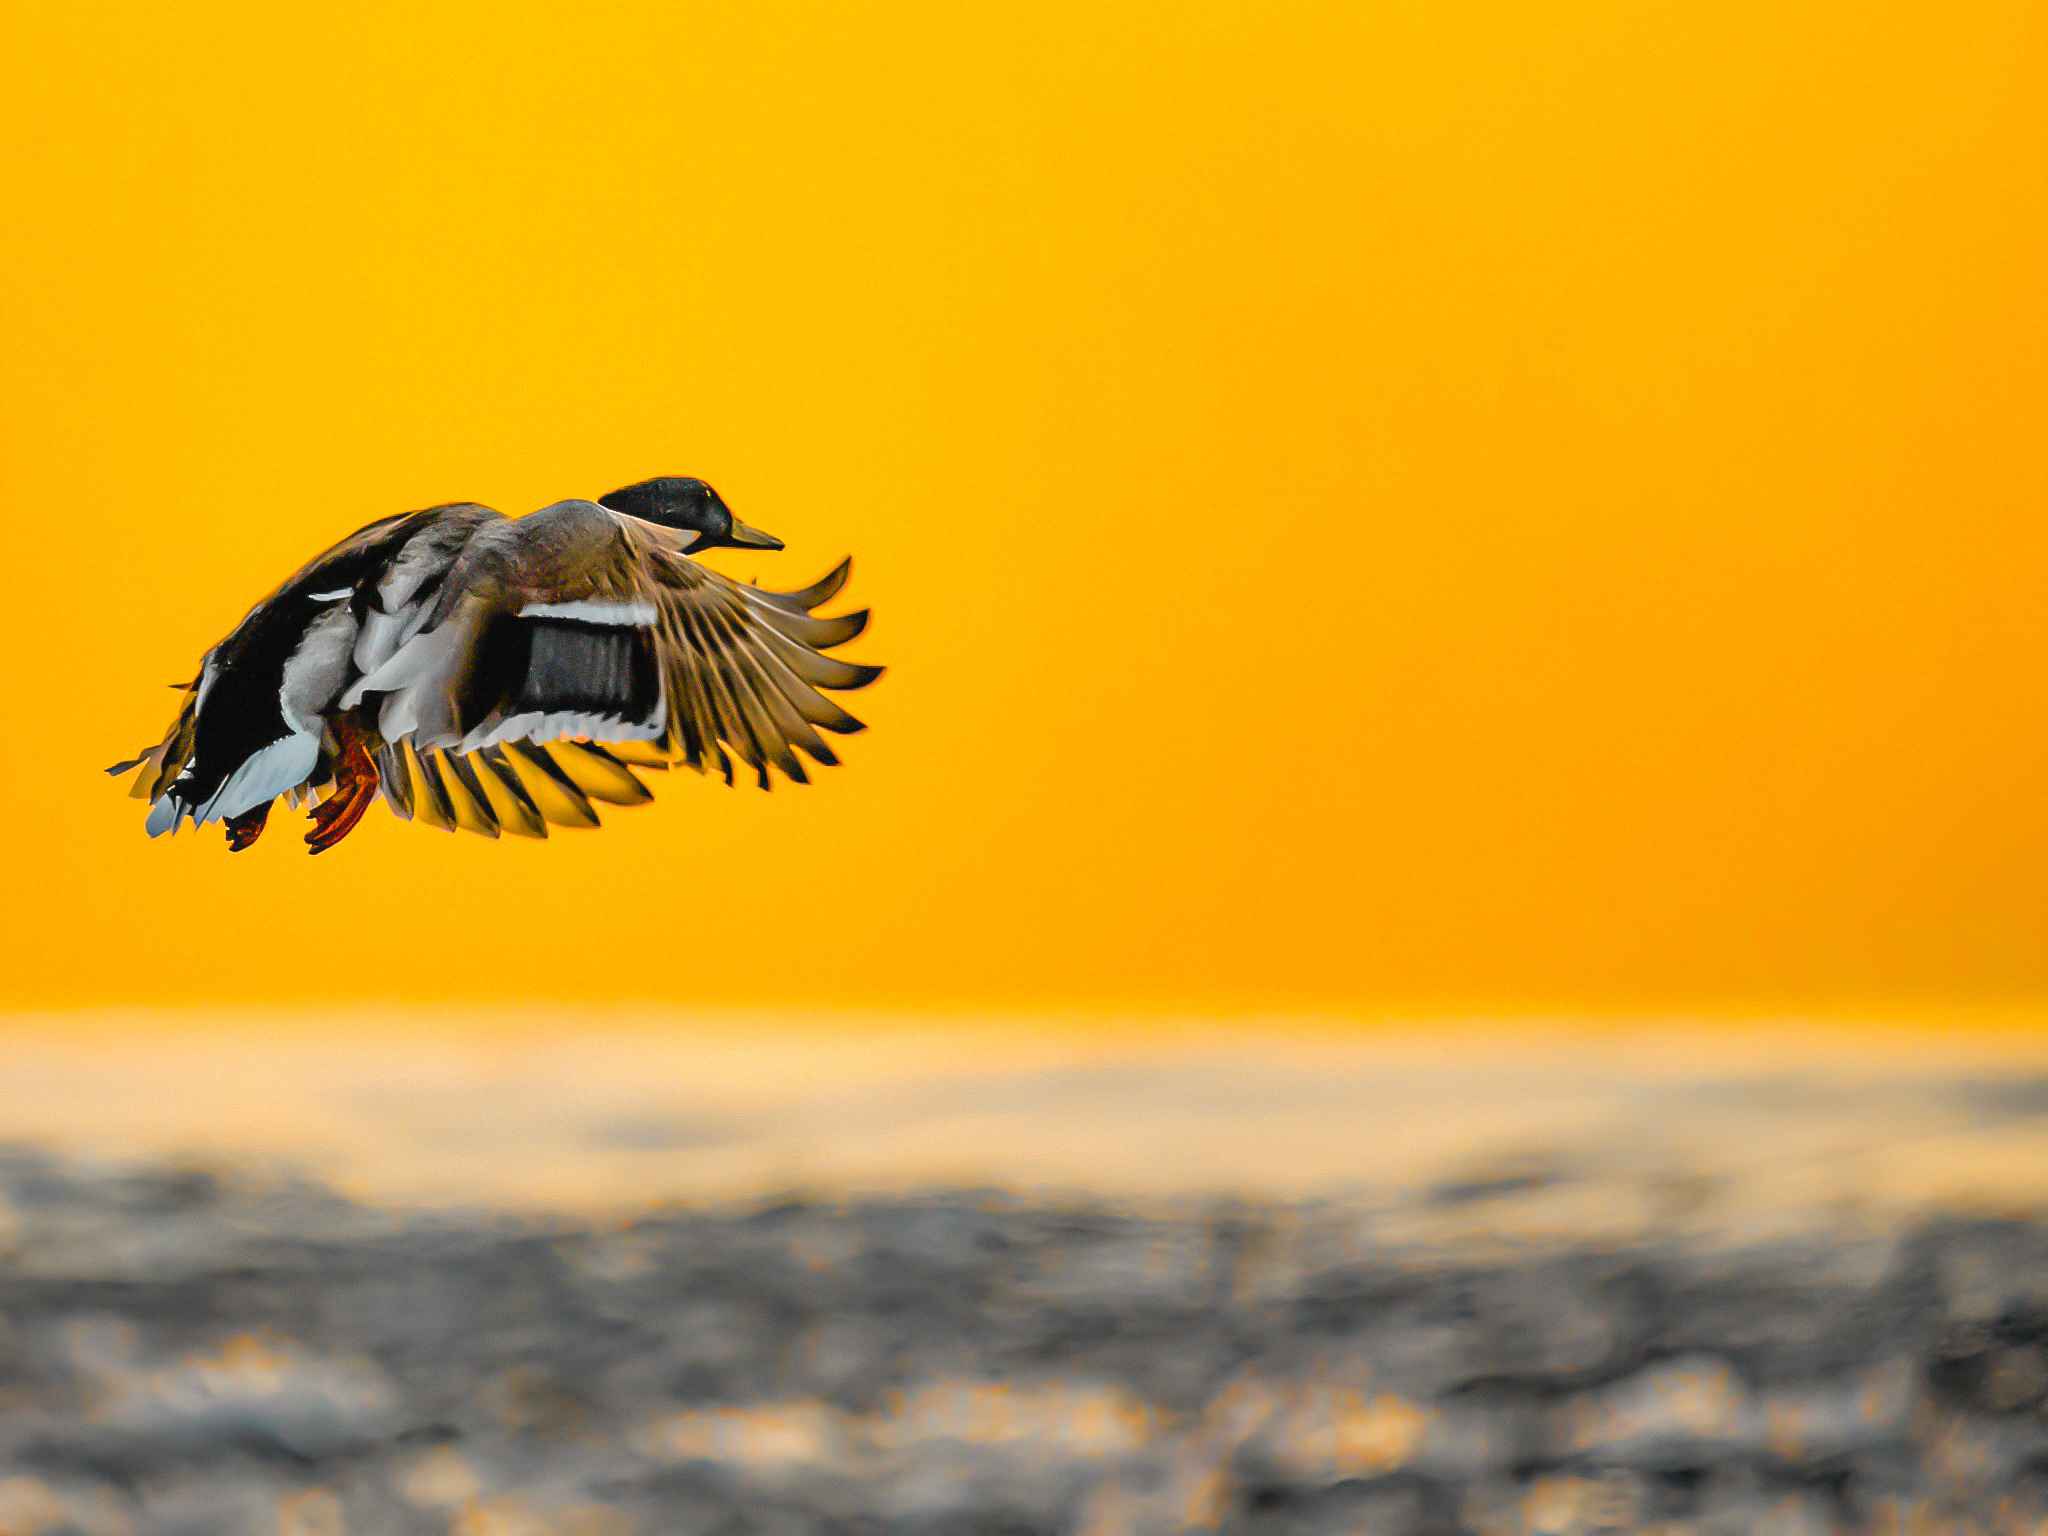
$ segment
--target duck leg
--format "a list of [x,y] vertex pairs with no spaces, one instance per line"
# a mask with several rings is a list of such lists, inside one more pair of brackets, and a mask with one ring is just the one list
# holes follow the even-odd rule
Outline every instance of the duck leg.
[[353,830],[377,795],[380,779],[364,735],[349,717],[344,716],[332,722],[338,748],[334,769],[335,781],[333,793],[310,813],[313,827],[304,840],[314,855],[335,846]]
[[228,846],[231,852],[241,852],[252,846],[261,834],[274,801],[265,803],[239,816],[226,819],[224,824]]

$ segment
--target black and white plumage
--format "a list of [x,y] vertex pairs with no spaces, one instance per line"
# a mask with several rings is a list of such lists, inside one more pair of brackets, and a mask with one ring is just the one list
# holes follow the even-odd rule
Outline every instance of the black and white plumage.
[[138,771],[133,793],[150,801],[150,835],[220,820],[238,850],[254,841],[274,800],[320,801],[308,841],[316,853],[340,840],[379,793],[399,815],[450,829],[545,836],[551,825],[597,826],[595,803],[634,804],[651,798],[638,773],[678,762],[733,780],[735,757],[767,788],[771,769],[808,783],[804,762],[837,763],[826,737],[863,728],[825,692],[866,687],[882,670],[826,655],[864,630],[866,610],[823,619],[813,613],[844,586],[850,561],[808,588],[784,594],[742,584],[696,563],[692,554],[711,546],[780,549],[780,542],[739,522],[703,481],[665,476],[590,501],[562,501],[516,520],[469,502],[435,507],[369,524],[308,564],[257,606],[205,657],[165,740],[110,773]]

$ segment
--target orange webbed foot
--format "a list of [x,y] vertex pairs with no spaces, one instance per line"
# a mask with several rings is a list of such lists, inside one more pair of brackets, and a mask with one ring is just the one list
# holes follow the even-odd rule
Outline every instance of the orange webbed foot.
[[334,724],[339,751],[335,766],[335,786],[331,796],[311,811],[312,829],[304,838],[310,852],[317,855],[338,844],[354,829],[375,799],[380,783],[379,772],[359,733],[345,719]]
[[262,805],[239,816],[228,818],[224,823],[227,842],[231,853],[244,851],[255,843],[264,829],[267,818],[274,802],[267,802]]
[[376,788],[374,783],[366,786],[341,789],[311,812],[313,830],[307,834],[305,841],[311,853],[318,854],[336,845],[354,829],[375,798]]

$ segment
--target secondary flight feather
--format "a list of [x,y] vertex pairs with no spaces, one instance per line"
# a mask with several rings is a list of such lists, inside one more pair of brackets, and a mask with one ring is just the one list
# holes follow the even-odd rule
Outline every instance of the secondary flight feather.
[[828,655],[866,628],[867,610],[818,617],[848,579],[850,560],[799,591],[777,592],[737,582],[695,562],[708,547],[780,550],[782,542],[739,521],[709,484],[690,477],[657,477],[588,501],[564,500],[516,520],[470,502],[438,506],[373,522],[318,556],[252,610],[202,661],[163,740],[108,772],[135,775],[132,794],[149,802],[149,835],[220,821],[235,852],[254,844],[277,800],[312,806],[307,845],[317,854],[341,842],[380,795],[397,815],[450,830],[545,837],[551,825],[596,827],[596,803],[630,805],[652,799],[640,775],[679,763],[735,781],[735,758],[765,790],[772,771],[808,783],[807,765],[839,762],[828,738],[864,728],[827,693],[867,687],[883,670]]

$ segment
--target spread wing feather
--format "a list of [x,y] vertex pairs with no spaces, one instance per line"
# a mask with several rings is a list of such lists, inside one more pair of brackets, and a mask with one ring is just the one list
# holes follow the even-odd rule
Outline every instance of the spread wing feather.
[[475,754],[475,761],[481,762],[485,771],[483,781],[492,791],[490,798],[496,816],[503,829],[515,835],[543,839],[548,836],[546,819],[523,782],[504,756],[502,748],[494,747]]
[[458,826],[456,811],[441,772],[440,754],[430,752],[412,755],[412,760],[417,770],[417,782],[420,791],[414,799],[418,819],[441,830],[456,831]]
[[627,765],[602,746],[584,742],[562,742],[551,748],[551,754],[589,799],[622,806],[642,804],[652,800],[652,794]]
[[404,744],[386,744],[377,751],[376,756],[381,790],[394,815],[403,820],[413,820],[414,812],[411,779],[406,763]]
[[776,592],[751,584],[741,589],[750,599],[777,607],[793,613],[807,614],[832,598],[843,588],[850,574],[852,562],[849,556],[811,586],[788,592]]
[[528,782],[535,801],[551,823],[566,826],[596,828],[600,823],[595,811],[582,791],[543,748],[523,739],[516,739],[506,743],[507,755],[531,770]]
[[500,835],[501,827],[488,795],[469,760],[458,754],[443,754],[442,761],[445,770],[444,779],[452,801],[459,795],[467,801],[466,807],[458,808],[458,822],[463,828],[494,839]]

